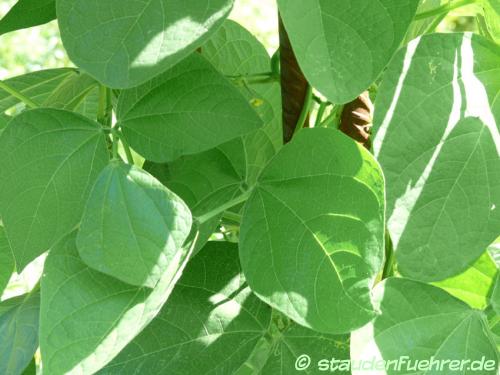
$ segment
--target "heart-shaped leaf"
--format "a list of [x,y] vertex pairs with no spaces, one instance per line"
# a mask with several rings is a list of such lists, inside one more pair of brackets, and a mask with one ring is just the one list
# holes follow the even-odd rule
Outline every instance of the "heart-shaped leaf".
[[132,285],[154,287],[178,251],[182,251],[182,246],[190,233],[191,223],[191,213],[183,201],[152,176],[139,168],[125,164],[119,161],[114,161],[101,172],[90,194],[77,238],[77,246],[81,257],[86,264],[95,269]]
[[130,1],[126,3],[120,0],[57,0],[58,21],[64,46],[73,62],[100,81],[113,88],[129,88],[142,84],[170,68],[194,51],[220,26],[232,8],[233,0],[168,0]]
[[379,0],[375,1],[365,0],[312,0],[308,1],[286,0],[278,0],[279,10],[299,64],[309,82],[333,103],[345,103],[357,97],[371,85],[383,70],[399,47],[413,19],[419,4],[419,0]]
[[[369,373],[390,375],[397,374],[420,373],[451,374],[458,371],[462,374],[469,375],[480,373],[485,375],[496,374],[498,355],[482,312],[470,308],[444,291],[436,287],[411,280],[391,278],[377,285],[374,291],[374,298],[379,314],[373,321],[351,335],[351,359],[357,362],[374,363],[384,359],[386,364],[403,359],[399,372],[393,363],[385,372],[375,371]],[[366,374],[366,370],[358,368],[352,375]],[[420,361],[420,372],[415,372],[415,362]]]
[[387,181],[388,226],[395,247],[399,272],[409,277],[426,281],[437,281],[459,274],[472,265],[500,233],[500,137],[498,123],[500,116],[500,79],[500,67],[498,63],[500,47],[478,36],[467,34],[433,34],[415,40],[397,54],[385,74],[377,96],[375,107],[374,129],[376,133],[374,141],[374,152],[381,164]]
[[367,151],[343,134],[333,129],[319,128],[303,130],[273,158],[261,174],[253,191],[245,206],[240,235],[240,256],[244,273],[253,291],[262,299],[297,322],[320,332],[333,333],[344,333],[361,326],[373,318],[375,314],[370,301],[370,289],[375,275],[379,272],[383,256],[384,228],[384,204],[383,177],[377,164]]
[[133,148],[147,159],[156,162],[166,162],[174,160],[183,155],[202,152],[257,129],[262,126],[262,122],[245,97],[205,59],[197,53],[195,53],[162,75],[139,87],[122,92],[118,103],[117,116],[125,136]]
[[14,118],[0,136],[0,210],[3,222],[7,232],[18,271],[22,270],[30,261],[51,248],[59,239],[71,232],[80,221],[88,195],[100,171],[107,165],[108,157],[105,134],[98,124],[80,115],[62,110],[50,109],[37,109],[24,112]]
[[41,297],[40,348],[45,372],[51,374],[61,374],[72,373],[93,374],[107,364],[137,335],[142,331],[157,314],[166,301],[186,264],[192,250],[192,245],[177,252],[164,271],[160,280],[153,289],[135,287],[89,268],[79,257],[75,242],[75,232],[57,244],[50,252],[47,258],[41,285]]

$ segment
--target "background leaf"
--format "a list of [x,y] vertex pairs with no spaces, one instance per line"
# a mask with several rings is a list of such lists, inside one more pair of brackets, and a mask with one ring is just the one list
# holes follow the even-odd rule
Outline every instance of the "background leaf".
[[56,18],[56,9],[55,0],[19,0],[0,21],[0,35],[17,30],[44,24],[53,20]]
[[374,129],[376,133],[374,141],[374,152],[381,164],[387,181],[388,226],[395,246],[399,272],[409,277],[426,281],[437,281],[461,273],[477,260],[484,250],[500,233],[500,136],[497,124],[500,113],[498,94],[500,88],[499,47],[481,37],[468,34],[432,34],[416,40],[397,54],[384,76],[375,105]]
[[183,155],[201,152],[259,128],[263,123],[244,97],[219,73],[202,57],[195,53],[169,71],[140,87],[124,91],[120,95],[117,112],[117,118],[123,129],[124,134],[132,147],[146,159],[157,162],[166,162],[174,160]]
[[355,0],[314,0],[310,1],[278,0],[279,10],[301,69],[310,83],[314,87],[334,103],[346,103],[357,97],[374,82],[401,44],[416,12],[419,0],[381,0],[377,1]]
[[[37,71],[5,80],[5,83],[27,96],[37,103],[43,103],[46,99],[66,78],[77,74],[75,70],[71,68],[59,68],[57,69],[50,69]],[[7,92],[0,90],[0,112],[3,112],[12,107],[20,102],[20,100],[14,97]]]
[[181,249],[191,230],[191,213],[183,201],[145,171],[118,161],[113,161],[100,174],[90,194],[77,238],[77,246],[82,260],[94,269],[136,286],[154,287],[171,261]]
[[0,137],[0,210],[17,266],[18,272],[22,270],[29,262],[47,250],[79,223],[90,190],[99,173],[107,165],[108,157],[105,136],[99,125],[79,115],[67,111],[52,109],[37,109],[24,112],[11,121]]
[[38,331],[40,304],[40,294],[38,289],[37,289],[28,294],[8,299],[0,303],[0,344],[0,373],[5,374],[14,375],[21,374],[31,361],[38,346]]
[[375,316],[370,301],[370,289],[372,281],[380,269],[383,256],[384,208],[383,178],[379,168],[368,152],[344,135],[333,129],[319,128],[302,130],[294,140],[277,154],[260,175],[258,182],[245,206],[240,235],[240,257],[246,277],[253,291],[266,302],[302,325],[325,333],[345,333],[364,324]]
[[107,86],[114,88],[130,88],[143,83],[172,67],[198,48],[221,24],[232,8],[233,0],[151,0],[146,2],[136,1],[128,2],[126,7],[121,0],[93,0],[84,2],[77,0],[57,0],[58,21],[64,46],[73,62]]
[[[377,285],[374,291],[374,301],[380,313],[375,320],[359,330],[351,333],[351,359],[358,361],[397,360],[402,357],[408,357],[412,363],[417,360],[470,360],[481,360],[483,356],[489,361],[493,361],[493,370],[482,369],[481,374],[496,374],[496,366],[498,355],[490,337],[482,313],[473,309],[436,287],[405,279],[390,278]],[[386,371],[387,375],[409,373],[406,365],[396,372],[393,367]],[[461,373],[465,375],[478,373],[466,367]],[[438,373],[453,373],[446,367]],[[367,372],[359,369],[352,374],[359,375]]]
[[137,335],[143,330],[156,315],[168,298],[186,263],[193,247],[177,252],[154,289],[138,288],[96,271],[85,265],[79,257],[75,243],[75,234],[71,234],[52,249],[47,258],[42,283],[40,345],[44,371],[50,374],[58,374],[72,372],[89,374],[98,371],[110,361]]

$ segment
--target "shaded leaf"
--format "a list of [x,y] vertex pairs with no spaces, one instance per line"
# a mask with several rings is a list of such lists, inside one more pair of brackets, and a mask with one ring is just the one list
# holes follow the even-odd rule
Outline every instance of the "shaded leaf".
[[73,62],[107,86],[115,88],[130,88],[143,83],[162,73],[176,64],[198,48],[221,24],[232,8],[233,0],[152,0],[145,2],[135,0],[128,2],[126,7],[121,0],[93,0],[89,1],[69,0],[58,0],[57,5],[58,21],[64,46]]
[[45,272],[42,279],[40,345],[44,372],[51,374],[79,373],[90,374],[99,370],[115,357],[131,340],[143,330],[156,315],[168,298],[172,289],[184,268],[192,248],[177,252],[154,289],[135,287],[89,268],[80,260],[75,243],[75,234],[71,234],[50,251],[45,266]]
[[381,164],[387,181],[388,226],[395,247],[399,270],[403,275],[426,281],[438,281],[461,273],[477,260],[484,250],[500,233],[500,136],[497,123],[500,115],[499,97],[500,81],[498,58],[500,47],[478,36],[467,34],[434,34],[417,39],[397,54],[384,76],[375,105],[374,132],[374,152]]
[[55,0],[18,0],[14,6],[9,11],[0,21],[0,35],[17,30],[44,24],[53,20],[56,18],[56,11]]
[[31,361],[38,346],[38,332],[40,301],[40,294],[38,289],[28,294],[8,299],[0,303],[0,344],[0,373],[5,374],[14,375],[21,374]]
[[108,157],[105,136],[99,125],[82,116],[67,111],[52,109],[37,109],[21,113],[11,121],[0,137],[0,210],[19,272],[31,261],[49,249],[63,236],[69,233],[79,222],[90,190],[99,173],[107,165]]
[[82,260],[94,269],[133,285],[154,287],[178,251],[182,251],[182,246],[190,233],[191,223],[191,214],[184,202],[153,177],[139,168],[125,164],[119,161],[113,161],[100,174],[90,194],[77,238],[77,246]]
[[345,103],[351,101],[364,91],[374,82],[401,44],[416,12],[419,0],[381,0],[377,1],[355,0],[316,0],[310,1],[278,0],[279,10],[301,68],[309,82],[333,103]]
[[[481,375],[496,374],[496,364],[498,357],[482,312],[470,308],[464,303],[458,300],[439,288],[411,280],[390,278],[377,285],[374,291],[374,301],[380,313],[374,320],[361,329],[351,334],[351,359],[357,361],[397,360],[403,357],[411,359],[410,367],[416,360],[428,361],[427,366],[431,366],[430,360],[436,361],[449,360],[469,360],[468,365],[473,361],[482,361],[483,355],[489,363],[489,368],[482,368]],[[389,375],[415,373],[404,364],[400,371],[396,371],[392,365],[386,372],[372,372],[378,374],[382,373]],[[438,373],[453,374],[449,362],[443,364],[443,370],[437,372],[435,363],[432,370],[421,369],[422,373]],[[465,375],[478,373],[466,366],[459,372]],[[358,369],[353,374],[365,374],[366,371]]]
[[[5,80],[5,83],[14,89],[22,93],[37,103],[43,103],[50,94],[67,78],[77,74],[75,70],[71,68],[57,68],[37,71],[18,76]],[[21,102],[18,98],[12,96],[11,94],[0,89],[0,112],[3,112]]]
[[244,209],[240,239],[240,256],[244,272],[251,288],[260,298],[302,325],[326,333],[344,333],[361,326],[374,317],[370,299],[370,288],[374,278],[380,269],[383,256],[384,212],[383,178],[379,167],[368,152],[340,132],[332,129],[320,128],[301,130],[291,143],[284,147],[264,169]]
[[235,88],[202,57],[195,53],[165,73],[142,86],[121,92],[116,115],[126,137],[132,147],[146,159],[157,162],[166,162],[174,160],[183,155],[201,152],[207,150],[260,127],[262,123],[258,116],[240,92]]
[[14,260],[8,239],[4,228],[0,225],[0,298],[5,289],[12,275],[15,270],[15,264]]

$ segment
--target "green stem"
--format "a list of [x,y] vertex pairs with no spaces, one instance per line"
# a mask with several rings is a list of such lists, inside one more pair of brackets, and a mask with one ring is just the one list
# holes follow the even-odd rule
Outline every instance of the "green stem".
[[303,127],[312,106],[313,100],[313,93],[312,86],[308,85],[306,93],[305,101],[294,131],[294,135],[298,133]]
[[430,10],[419,13],[415,16],[415,20],[420,20],[439,15],[446,14],[455,9],[466,6],[472,4],[476,2],[476,0],[458,0],[454,2],[448,2],[448,3],[435,8]]
[[129,145],[121,130],[117,130],[118,137],[119,137],[124,149],[128,163],[132,165],[134,164],[134,159]]
[[227,210],[237,205],[246,201],[250,195],[252,191],[248,190],[241,195],[212,210],[203,215],[196,218],[199,224],[202,224],[219,215],[223,213]]
[[31,99],[5,82],[0,80],[0,89],[2,89],[18,99],[24,103],[30,108],[37,108],[40,106]]
[[394,275],[394,251],[392,241],[388,232],[387,230],[385,236],[386,241],[385,246],[385,262],[383,271],[382,276],[382,280],[392,276]]
[[327,102],[321,102],[319,106],[319,107],[316,118],[314,127],[318,127],[321,125],[322,119],[328,104]]
[[120,138],[116,129],[112,129],[112,133],[111,131],[112,137],[112,156],[113,160],[118,160],[120,159],[118,151],[118,146]]
[[433,33],[444,19],[446,18],[446,14],[441,14],[432,21],[426,29],[424,33],[424,35],[426,34]]
[[229,211],[225,211],[223,215],[223,218],[232,221],[236,223],[241,223],[242,216],[239,214]]

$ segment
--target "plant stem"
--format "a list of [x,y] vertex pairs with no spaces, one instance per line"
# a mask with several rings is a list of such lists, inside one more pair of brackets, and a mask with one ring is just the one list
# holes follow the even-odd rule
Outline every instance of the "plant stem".
[[448,2],[448,3],[427,11],[419,13],[415,16],[415,20],[420,20],[431,17],[449,13],[451,11],[458,8],[466,6],[472,4],[476,2],[476,0],[458,0],[454,2]]
[[118,146],[120,138],[116,129],[112,129],[112,133],[111,131],[112,137],[112,156],[113,160],[118,160],[120,159],[118,151]]
[[223,218],[232,221],[236,223],[241,223],[241,219],[242,217],[241,215],[230,211],[226,211],[225,213],[224,211]]
[[252,191],[248,190],[241,195],[210,211],[205,214],[200,216],[196,218],[196,219],[200,225],[219,215],[223,213],[227,210],[237,205],[246,201],[250,195]]
[[382,276],[382,280],[394,275],[394,251],[392,241],[391,239],[388,231],[386,231],[385,238],[386,239],[385,244],[385,262],[383,271]]
[[125,152],[127,160],[129,164],[134,165],[134,162],[133,155],[132,155],[130,147],[123,134],[120,129],[115,132],[119,135],[118,136],[123,146],[123,148]]
[[309,115],[313,101],[313,97],[312,86],[308,85],[306,93],[305,101],[294,131],[294,135],[296,134],[303,128],[306,121]]
[[24,103],[30,108],[37,108],[40,106],[28,97],[21,92],[15,89],[5,82],[0,80],[0,89],[2,89],[18,99]]
[[315,122],[314,127],[318,127],[321,125],[322,119],[328,104],[327,102],[321,102],[318,110]]

